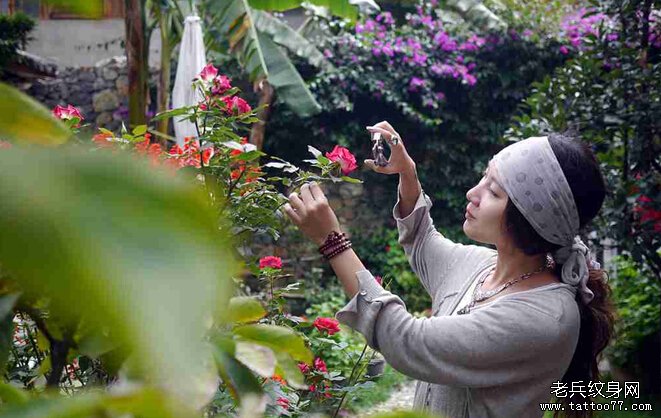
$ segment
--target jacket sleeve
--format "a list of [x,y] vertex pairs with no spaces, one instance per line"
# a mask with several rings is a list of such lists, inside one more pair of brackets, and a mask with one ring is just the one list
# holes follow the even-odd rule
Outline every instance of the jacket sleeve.
[[403,219],[400,215],[400,196],[398,187],[398,199],[393,209],[393,216],[396,221],[399,234],[398,242],[403,248],[413,271],[419,278],[427,291],[434,298],[437,294],[438,287],[451,269],[460,259],[466,256],[470,246],[454,242],[447,238],[437,231],[430,216],[431,200],[422,190],[412,212]]
[[523,301],[510,298],[499,301],[489,307],[476,310],[466,315],[416,318],[407,312],[404,302],[397,296],[383,289],[374,279],[369,270],[360,270],[357,274],[361,289],[345,307],[335,314],[338,321],[360,332],[366,339],[369,346],[380,352],[393,368],[415,379],[431,383],[469,387],[486,387],[525,381],[533,375],[551,371],[558,367],[558,361],[565,361],[568,366],[579,333],[567,331],[568,327],[561,327],[558,320]]

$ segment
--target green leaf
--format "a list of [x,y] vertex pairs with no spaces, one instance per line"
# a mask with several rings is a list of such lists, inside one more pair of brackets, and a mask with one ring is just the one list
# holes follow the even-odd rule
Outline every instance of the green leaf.
[[[358,15],[357,8],[351,4],[351,0],[309,0],[310,3],[319,6],[326,7],[333,15],[355,21]],[[250,6],[257,9],[272,11],[284,11],[300,7],[302,1],[298,0],[249,0]]]
[[276,97],[285,104],[298,115],[302,117],[311,116],[321,112],[321,107],[314,97],[301,76],[292,62],[282,49],[268,36],[260,32],[258,35],[258,40],[266,57],[266,64],[268,68],[268,81],[275,88],[277,95]]
[[346,176],[342,176],[341,179],[346,182],[351,183],[357,184],[361,184],[364,182],[360,180]]
[[268,378],[272,377],[275,373],[276,361],[276,357],[271,349],[262,345],[239,341],[237,341],[236,344],[234,357],[244,365],[254,372],[263,377]]
[[145,125],[138,125],[132,130],[132,134],[135,136],[139,136],[144,135],[147,131],[147,126]]
[[286,22],[273,16],[266,12],[257,10],[253,12],[255,26],[260,33],[269,35],[274,42],[292,52],[298,56],[307,60],[311,65],[331,70],[333,66],[312,42],[302,36]]
[[305,378],[298,367],[297,363],[289,354],[282,352],[276,352],[277,362],[278,360],[278,366],[276,369],[276,373],[280,374],[288,383],[292,387],[296,389],[305,390],[309,388],[305,383]]
[[5,371],[9,353],[13,342],[14,326],[13,319],[13,308],[20,294],[8,294],[0,296],[0,374],[4,374]]
[[499,17],[483,4],[484,2],[480,0],[445,0],[445,7],[454,11],[461,15],[464,20],[471,22],[485,29],[492,30],[503,30],[507,28],[507,24]]
[[251,393],[255,393],[259,394],[263,393],[262,387],[259,381],[247,367],[242,364],[237,360],[219,347],[215,347],[213,353],[220,376],[225,384],[231,388],[232,394],[235,399],[240,400],[239,396],[242,397]]
[[175,117],[175,116],[190,115],[192,107],[184,107],[166,111],[157,114],[150,120],[153,122],[165,119]]
[[318,155],[316,158],[319,163],[327,165],[332,163],[332,161],[326,157],[321,155]]
[[[281,26],[276,27],[269,18],[263,18],[260,24],[265,26],[268,33],[260,31],[256,26],[256,20],[261,12],[253,10],[248,4],[247,0],[217,0],[212,3],[217,14],[218,26],[223,38],[217,41],[223,45],[228,41],[231,47],[231,52],[239,61],[252,82],[266,78],[276,91],[278,99],[288,106],[299,116],[307,116],[319,113],[321,108],[310,91],[294,65],[287,55],[273,40],[273,34],[285,44],[291,45],[300,48],[302,43],[284,35]],[[307,52],[309,57],[309,48]]]
[[3,404],[20,404],[24,403],[28,401],[29,397],[28,393],[8,383],[0,382],[0,399]]
[[279,326],[263,324],[252,324],[238,327],[234,329],[234,333],[245,340],[254,342],[268,347],[272,349],[277,353],[282,352],[288,353],[296,360],[311,363],[313,359],[313,355],[305,345],[304,340],[301,336],[291,329]]
[[38,102],[20,91],[4,83],[0,83],[0,139],[7,140],[18,143],[31,143],[45,145],[57,145],[67,142],[73,134],[61,121],[53,117],[50,111]]
[[[111,328],[117,342],[131,351],[129,370],[134,374],[158,382],[172,391],[173,396],[196,397],[199,378],[207,371],[199,360],[211,355],[203,340],[206,330],[206,321],[227,306],[232,285],[231,277],[239,272],[228,247],[230,241],[224,232],[230,229],[220,223],[203,192],[195,185],[164,170],[150,167],[147,161],[121,153],[94,152],[79,149],[29,150],[13,147],[0,154],[0,262],[28,295],[49,297],[51,314],[65,322],[83,319],[92,326]],[[81,295],[72,303],[72,295]]]
[[229,310],[229,321],[242,323],[247,322],[253,322],[260,319],[266,315],[266,311],[258,300],[253,297],[234,297],[230,299]]
[[21,400],[5,409],[0,414],[0,418],[87,418],[95,416],[112,416],[129,414],[143,418],[194,418],[196,414],[193,408],[177,401],[161,390],[143,388],[129,392],[125,391],[121,394],[101,394],[92,392],[73,397],[43,397],[26,403]]
[[246,161],[252,161],[258,159],[260,156],[267,155],[261,151],[257,150],[253,150],[255,151],[250,151],[241,153],[234,157],[235,160]]

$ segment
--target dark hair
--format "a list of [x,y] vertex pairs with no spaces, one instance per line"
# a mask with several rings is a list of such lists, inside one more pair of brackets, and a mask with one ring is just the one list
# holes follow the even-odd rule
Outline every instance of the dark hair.
[[[587,382],[599,380],[598,360],[600,354],[608,344],[613,334],[615,311],[611,298],[611,290],[607,282],[607,271],[590,268],[587,286],[594,294],[594,298],[589,305],[583,304],[577,291],[577,300],[581,318],[579,340],[571,362],[561,381],[571,388],[571,382],[582,381],[587,388]],[[568,133],[548,135],[548,140],[572,191],[579,214],[581,232],[595,218],[601,208],[606,196],[606,186],[597,160],[589,144],[583,142],[577,137]],[[528,255],[543,254],[557,250],[560,246],[546,240],[539,235],[512,202],[508,200],[503,219],[505,231],[512,237],[514,245]],[[568,404],[573,400],[568,397],[557,400],[565,405],[565,411],[555,413],[553,417],[593,417],[593,411],[572,411]],[[562,265],[557,264],[554,272],[557,276],[561,275]],[[588,396],[580,401],[591,401]]]

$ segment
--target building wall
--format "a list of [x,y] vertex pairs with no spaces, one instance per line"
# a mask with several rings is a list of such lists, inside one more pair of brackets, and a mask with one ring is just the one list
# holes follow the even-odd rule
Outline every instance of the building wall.
[[[33,39],[28,45],[27,51],[53,61],[61,68],[70,67],[89,67],[104,59],[125,54],[121,44],[125,36],[123,19],[85,20],[58,20],[40,20],[32,35]],[[149,56],[150,66],[159,66],[160,42],[160,31],[154,30],[151,38]]]

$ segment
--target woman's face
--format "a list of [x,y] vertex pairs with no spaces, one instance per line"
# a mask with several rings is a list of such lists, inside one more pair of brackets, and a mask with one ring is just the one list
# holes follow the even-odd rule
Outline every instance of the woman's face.
[[469,202],[466,208],[465,221],[463,225],[464,233],[470,238],[478,242],[495,245],[499,245],[504,236],[501,226],[501,221],[509,198],[500,184],[499,178],[492,158],[479,183],[467,192],[466,196]]

